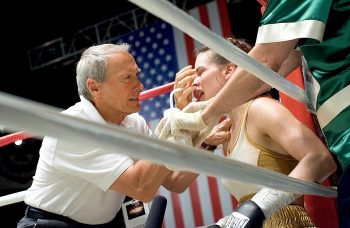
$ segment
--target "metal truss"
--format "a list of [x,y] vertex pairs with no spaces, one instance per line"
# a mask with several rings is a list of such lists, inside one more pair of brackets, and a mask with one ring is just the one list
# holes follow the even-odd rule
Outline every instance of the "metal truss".
[[50,41],[36,47],[28,51],[28,58],[30,69],[34,70],[49,66],[57,63],[68,64],[73,61],[76,56],[82,53],[85,48],[94,45],[102,43],[107,43],[124,34],[131,32],[147,25],[156,20],[154,16],[146,12],[141,9],[137,8],[114,17],[82,29],[75,33],[70,40],[62,37]]
[[[120,36],[136,30],[155,22],[157,18],[142,9],[136,8],[136,9],[126,12],[114,17],[90,26],[82,29],[75,33],[70,39],[61,37],[44,43],[28,51],[28,59],[30,70],[35,70],[51,66],[58,67],[73,64],[78,56],[88,47],[93,45],[110,42],[115,40]],[[168,0],[184,10],[188,10],[196,6],[212,1],[213,0]]]

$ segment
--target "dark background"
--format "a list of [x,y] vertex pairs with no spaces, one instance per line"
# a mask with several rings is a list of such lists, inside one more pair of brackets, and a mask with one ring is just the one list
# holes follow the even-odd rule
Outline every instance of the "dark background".
[[[16,2],[6,3],[7,7],[2,6],[1,23],[1,37],[2,69],[0,79],[0,91],[65,109],[77,102],[78,98],[75,81],[75,64],[79,56],[66,63],[55,64],[36,70],[30,70],[28,59],[28,51],[44,43],[60,37],[69,38],[79,30],[138,7],[125,0],[89,2],[84,1],[60,1],[26,1],[22,3]],[[41,141],[36,139],[26,139],[21,146],[9,145],[0,148],[0,192],[1,196],[25,190],[30,186],[35,170]],[[260,6],[255,0],[228,0],[228,5],[233,34],[238,37],[246,39],[254,45],[256,32],[260,15]],[[25,207],[24,202],[0,207],[0,227],[16,227],[17,222],[23,215]],[[181,8],[188,9],[211,0],[179,0],[175,3]],[[0,136],[8,135],[11,131],[2,126],[0,121]]]

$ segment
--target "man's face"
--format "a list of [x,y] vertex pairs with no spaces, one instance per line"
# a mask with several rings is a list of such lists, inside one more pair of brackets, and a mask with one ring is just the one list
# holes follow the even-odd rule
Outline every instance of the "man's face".
[[101,87],[103,103],[112,113],[122,113],[129,114],[137,112],[140,110],[140,102],[138,98],[141,92],[144,88],[138,77],[139,69],[133,57],[130,53],[124,52],[116,53],[109,59],[107,66],[106,76],[106,80],[102,82]]
[[197,86],[196,90],[194,91],[194,95],[197,101],[202,101],[207,100],[215,96],[223,86],[226,82],[224,79],[224,71],[220,69],[218,65],[215,64],[212,60],[212,51],[207,51],[199,54],[196,59],[195,63],[195,67],[197,76],[192,85]]

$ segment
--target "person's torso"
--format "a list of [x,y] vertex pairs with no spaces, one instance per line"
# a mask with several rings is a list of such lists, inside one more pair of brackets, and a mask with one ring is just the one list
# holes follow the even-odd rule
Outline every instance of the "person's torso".
[[[246,107],[244,114],[242,116],[240,123],[237,127],[238,131],[232,145],[229,146],[228,157],[232,159],[274,171],[288,175],[294,168],[297,164],[299,162],[290,156],[278,153],[271,151],[256,143],[253,140],[249,135],[247,131],[247,119],[250,102]],[[222,182],[225,187],[240,203],[243,202],[257,192],[262,188],[261,186],[243,183],[230,180],[226,179],[222,179]]]
[[[98,148],[93,148],[89,146],[74,144],[74,135],[72,135],[72,142],[64,142],[48,137],[44,138],[40,152],[40,156],[37,168],[32,185],[26,194],[25,201],[27,204],[47,211],[66,216],[79,222],[89,224],[100,224],[108,222],[113,219],[121,207],[125,196],[113,191],[107,189],[133,162],[131,158],[122,154],[118,154],[118,151],[113,152]],[[93,121],[100,123],[104,123],[92,107],[86,106],[85,102],[80,102],[63,112],[66,114]],[[138,114],[131,114],[125,122],[125,127],[132,129],[143,134],[147,134],[148,129],[143,124],[143,118],[139,119]]]
[[[307,65],[314,79],[312,84],[307,82],[307,88],[313,88],[315,100],[315,107],[320,125],[326,137],[330,151],[337,156],[344,169],[350,164],[350,147],[348,142],[350,135],[350,123],[349,119],[350,113],[350,16],[350,0],[326,0],[322,1],[306,0],[296,0],[292,1],[284,0],[270,0],[261,21],[260,33],[257,38],[257,43],[272,42],[277,42],[294,39],[300,39],[299,46],[307,62]],[[268,32],[266,31],[275,31],[276,33]]]

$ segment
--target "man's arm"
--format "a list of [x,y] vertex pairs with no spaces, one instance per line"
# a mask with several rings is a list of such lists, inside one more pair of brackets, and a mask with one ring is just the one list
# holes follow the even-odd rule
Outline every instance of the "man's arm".
[[170,191],[178,193],[181,193],[185,191],[198,176],[199,174],[187,171],[174,171],[169,174],[163,185],[164,187]]
[[112,190],[142,201],[144,202],[148,202],[152,200],[156,194],[160,186],[162,185],[170,191],[178,193],[181,193],[186,190],[193,181],[197,178],[198,174],[186,171],[172,171],[168,169],[164,166],[153,163],[143,160],[138,160],[135,164],[131,166],[114,182],[110,188]]
[[[265,91],[271,87],[245,70],[238,67],[224,87],[215,97],[214,99],[208,107],[202,111],[202,117],[205,123],[210,123],[214,121],[224,114],[228,112],[235,107],[265,92]],[[258,44],[249,52],[249,56],[255,59],[267,67],[276,72],[280,71],[284,61],[290,56],[292,51],[294,50],[298,41],[297,39],[288,41],[265,44]]]
[[152,200],[157,192],[160,186],[164,183],[168,176],[172,171],[168,170],[165,166],[160,165],[143,160],[139,160],[125,170],[111,186],[109,189],[123,194],[142,201],[144,202],[148,202]]
[[291,73],[298,67],[301,65],[301,59],[302,55],[300,51],[295,49],[296,50],[291,51],[290,55],[288,57],[282,64],[277,74],[281,75],[282,77],[286,77]]

